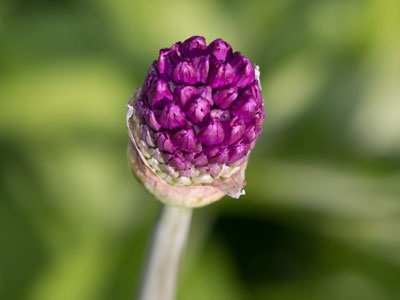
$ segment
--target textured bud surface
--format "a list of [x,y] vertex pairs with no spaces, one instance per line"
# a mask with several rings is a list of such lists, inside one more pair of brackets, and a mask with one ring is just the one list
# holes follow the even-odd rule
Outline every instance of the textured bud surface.
[[233,52],[231,46],[220,38],[207,45],[204,37],[194,36],[183,42],[178,42],[169,48],[161,49],[158,58],[150,67],[143,85],[132,97],[128,105],[127,124],[132,146],[145,167],[166,184],[178,188],[208,187],[219,193],[227,194],[235,198],[239,197],[245,184],[244,173],[249,154],[261,132],[265,113],[260,89],[258,67],[254,68],[249,59],[237,52]]

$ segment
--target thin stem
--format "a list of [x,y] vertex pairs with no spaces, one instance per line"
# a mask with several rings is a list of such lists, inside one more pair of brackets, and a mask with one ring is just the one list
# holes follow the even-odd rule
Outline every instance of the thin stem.
[[164,204],[162,210],[152,236],[152,240],[140,292],[139,300],[173,300],[175,295],[176,282],[179,269],[179,265],[182,253],[185,246],[189,229],[192,212],[192,208],[176,207],[165,205]]

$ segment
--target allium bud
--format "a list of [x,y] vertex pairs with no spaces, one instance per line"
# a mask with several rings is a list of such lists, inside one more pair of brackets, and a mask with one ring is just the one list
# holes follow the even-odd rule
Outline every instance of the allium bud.
[[230,45],[226,42],[221,39],[217,39],[211,43],[208,47],[208,50],[213,57],[220,61],[224,62],[231,57],[232,53],[232,49]]
[[158,58],[150,67],[143,86],[135,92],[128,104],[127,124],[130,140],[129,152],[131,165],[135,173],[150,191],[165,203],[182,206],[201,206],[217,200],[225,194],[238,198],[242,194],[245,183],[244,174],[249,154],[261,132],[265,114],[258,76],[258,69],[253,67],[249,59],[237,52],[233,53],[231,45],[219,38],[208,45],[203,37],[194,36],[183,42],[176,43],[169,48],[161,49]]
[[231,105],[236,99],[238,95],[236,87],[229,87],[227,88],[218,90],[214,95],[213,98],[215,104],[219,107],[223,109],[228,109]]

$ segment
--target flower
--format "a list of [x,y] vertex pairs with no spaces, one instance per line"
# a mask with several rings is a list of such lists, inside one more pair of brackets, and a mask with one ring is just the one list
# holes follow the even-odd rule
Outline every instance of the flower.
[[[231,45],[219,38],[207,46],[205,38],[200,36],[194,36],[182,42],[177,42],[170,47],[161,49],[158,58],[150,67],[142,87],[134,94],[128,105],[127,125],[131,142],[130,146],[132,166],[138,176],[138,172],[143,175],[141,179],[149,188],[146,176],[162,182],[156,183],[167,190],[173,188],[182,194],[179,201],[172,200],[171,192],[152,191],[174,204],[184,202],[181,188],[190,188],[185,196],[197,189],[197,195],[204,195],[201,188],[205,188],[209,192],[208,199],[225,194],[235,197],[239,197],[245,184],[244,172],[250,152],[262,130],[262,124],[265,117],[264,104],[257,75],[258,69],[254,68],[250,61],[239,52],[233,52]],[[144,168],[141,172],[137,168]]]

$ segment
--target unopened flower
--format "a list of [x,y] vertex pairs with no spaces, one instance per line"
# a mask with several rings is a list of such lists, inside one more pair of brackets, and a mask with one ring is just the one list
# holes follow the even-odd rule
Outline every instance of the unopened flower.
[[226,194],[237,198],[242,194],[245,183],[244,174],[249,154],[261,132],[265,114],[258,76],[258,67],[254,68],[249,59],[237,52],[233,52],[231,46],[220,38],[207,45],[204,37],[194,36],[183,42],[179,42],[168,48],[161,49],[158,58],[150,67],[142,87],[136,91],[128,104],[127,122],[130,139],[130,160],[136,175],[143,181],[147,188],[163,201],[170,204],[188,206],[201,206],[216,200]]

